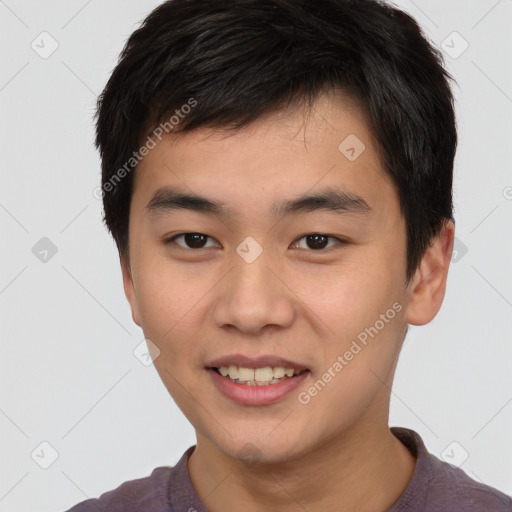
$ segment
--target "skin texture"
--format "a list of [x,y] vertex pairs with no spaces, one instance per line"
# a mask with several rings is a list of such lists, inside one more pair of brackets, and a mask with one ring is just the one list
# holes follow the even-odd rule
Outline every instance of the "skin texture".
[[[453,243],[454,225],[449,220],[426,252],[413,280],[405,287],[406,255],[405,223],[394,186],[382,168],[377,145],[358,105],[342,94],[323,93],[307,119],[300,108],[273,114],[235,133],[204,129],[162,140],[140,163],[135,176],[129,227],[129,260],[121,258],[125,291],[135,321],[161,352],[153,362],[167,389],[196,430],[198,444],[187,466],[194,486],[210,512],[231,511],[305,510],[346,511],[384,511],[397,500],[411,479],[416,461],[388,429],[390,390],[398,357],[408,324],[421,325],[432,321],[442,304]],[[211,359],[234,353],[255,357],[267,353],[305,364],[311,372],[299,389],[275,404],[261,406],[239,405],[222,396],[203,367]],[[306,212],[276,221],[269,206],[330,185],[361,196],[372,209],[367,213]],[[234,217],[215,217],[184,210],[150,214],[144,209],[156,190],[163,185],[181,186],[187,191],[226,203],[234,212]],[[297,400],[298,393],[308,389],[348,350],[358,334],[377,322],[395,302],[403,307],[306,406]],[[337,148],[349,134],[355,134],[367,147],[357,159],[351,162]],[[255,238],[264,252],[250,264],[236,254],[236,247],[248,236]],[[163,240],[179,233],[200,233],[210,236],[204,249],[188,248],[183,237],[166,246]],[[317,249],[303,237],[310,234],[322,234],[349,240],[344,245],[331,238],[326,249]],[[259,461],[248,465],[238,455],[249,442],[257,448]]]

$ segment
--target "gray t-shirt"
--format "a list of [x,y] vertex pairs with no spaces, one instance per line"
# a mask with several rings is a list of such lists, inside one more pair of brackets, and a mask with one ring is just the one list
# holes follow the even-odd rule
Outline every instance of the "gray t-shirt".
[[[442,461],[428,452],[419,434],[412,430],[400,427],[391,427],[391,431],[409,450],[417,458],[414,472],[411,481],[401,496],[387,512],[512,512],[512,498],[496,489],[473,480],[461,469]],[[153,470],[150,476],[125,482],[115,489],[101,495],[99,499],[91,499],[81,502],[66,512],[209,512],[200,500],[189,478],[187,461],[196,446],[191,446],[184,453],[175,467],[159,467]]]

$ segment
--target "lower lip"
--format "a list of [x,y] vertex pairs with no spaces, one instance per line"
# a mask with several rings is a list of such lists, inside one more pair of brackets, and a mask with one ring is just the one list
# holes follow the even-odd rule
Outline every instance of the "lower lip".
[[262,386],[256,385],[248,385],[236,383],[227,378],[220,375],[214,369],[208,368],[207,370],[217,388],[227,397],[240,404],[249,405],[264,405],[274,403],[280,400],[297,388],[307,377],[310,372],[306,370],[294,377],[287,378],[279,383]]

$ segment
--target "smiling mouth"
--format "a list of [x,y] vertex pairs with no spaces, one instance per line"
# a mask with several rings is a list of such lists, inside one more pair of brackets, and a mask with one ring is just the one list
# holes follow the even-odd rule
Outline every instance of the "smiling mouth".
[[234,383],[250,386],[265,386],[277,384],[286,380],[292,379],[309,370],[305,369],[301,369],[285,368],[281,366],[273,367],[269,366],[258,368],[252,368],[242,367],[234,365],[229,366],[211,367],[210,369]]

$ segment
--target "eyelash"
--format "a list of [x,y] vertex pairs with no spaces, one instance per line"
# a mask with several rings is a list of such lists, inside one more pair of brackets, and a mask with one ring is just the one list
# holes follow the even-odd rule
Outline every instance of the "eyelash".
[[[197,252],[205,249],[209,249],[209,247],[203,247],[195,249],[194,248],[184,247],[180,245],[175,243],[175,240],[185,235],[189,234],[206,236],[209,239],[214,239],[209,236],[202,233],[196,232],[183,232],[163,240],[163,243],[166,245],[176,244],[181,249],[193,251]],[[348,244],[348,241],[341,238],[336,237],[328,235],[321,233],[310,233],[297,238],[295,243],[298,241],[302,240],[309,236],[318,235],[330,239],[338,241],[341,246]],[[335,246],[331,246],[326,248],[314,250],[315,249],[304,249],[310,252],[327,252]]]

